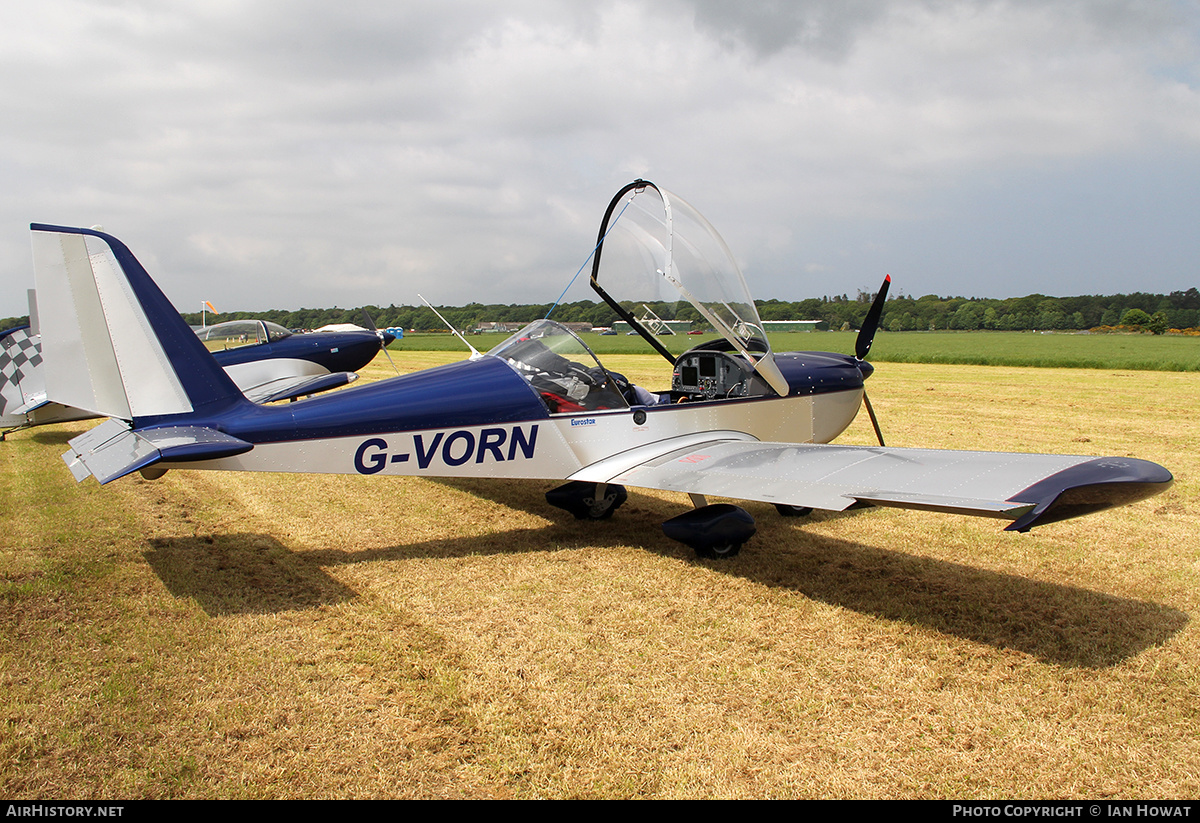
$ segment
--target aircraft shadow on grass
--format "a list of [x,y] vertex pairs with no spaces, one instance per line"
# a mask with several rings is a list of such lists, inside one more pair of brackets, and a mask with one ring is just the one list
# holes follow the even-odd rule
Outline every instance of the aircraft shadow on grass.
[[337,604],[353,599],[357,593],[330,576],[320,565],[289,549],[270,535],[240,533],[225,535],[199,535],[152,539],[144,557],[174,597],[194,599],[209,616],[267,614]]
[[[713,568],[765,586],[790,590],[816,601],[889,620],[895,620],[997,648],[1019,651],[1048,663],[1081,668],[1111,667],[1171,638],[1190,621],[1185,613],[1167,606],[812,534],[790,521],[764,514],[759,520],[761,538],[784,548],[748,555],[739,565],[717,564]],[[333,548],[295,553],[269,535],[254,534],[154,539],[146,559],[175,596],[195,598],[208,615],[271,613],[341,603],[358,595],[329,574],[325,568],[361,563],[513,554],[515,545],[555,551],[633,545],[690,563],[691,554],[661,534],[658,499],[637,495],[606,530],[596,531],[560,512],[556,521],[542,527],[501,530],[489,534],[349,551]],[[546,515],[537,491],[546,485],[535,481],[490,482],[471,480],[439,480],[442,484],[513,509]]]
[[77,436],[81,433],[81,429],[75,428],[61,430],[38,430],[31,435],[30,439],[39,444],[44,445],[54,445],[56,446],[68,444],[71,439]]
[[[1109,667],[1167,640],[1189,623],[1189,615],[1172,607],[901,552],[813,534],[795,524],[861,516],[861,510],[815,512],[810,521],[778,518],[764,503],[756,514],[759,540],[777,547],[746,557],[738,567],[720,563],[714,568],[766,586],[789,589],[817,601],[892,620],[897,620],[999,648],[1024,652],[1050,663],[1089,668]],[[602,533],[575,528],[569,514],[558,512],[558,523],[547,528],[547,547],[636,545],[661,554],[688,558],[673,541],[661,536],[659,511],[650,511],[641,503],[658,504],[657,499],[637,494],[618,517],[632,522],[600,539]],[[509,508],[546,516],[535,482],[489,483],[472,479],[441,479],[434,481]],[[559,540],[559,530],[579,536]],[[516,541],[501,539],[497,543],[511,545]]]

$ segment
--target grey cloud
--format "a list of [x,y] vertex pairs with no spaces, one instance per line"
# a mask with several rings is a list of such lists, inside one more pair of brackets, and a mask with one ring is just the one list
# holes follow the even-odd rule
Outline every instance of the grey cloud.
[[823,59],[838,61],[845,59],[863,36],[889,22],[926,14],[942,17],[957,15],[967,17],[990,14],[1040,16],[1056,26],[1066,48],[1083,39],[1094,44],[1161,42],[1184,26],[1196,35],[1197,9],[1193,3],[1164,0],[969,0],[766,0],[754,3],[738,3],[725,0],[683,0],[693,11],[696,28],[730,48],[743,48],[762,60],[792,47]]
[[788,47],[795,46],[822,58],[837,60],[847,55],[860,33],[868,29],[888,12],[888,4],[871,0],[768,0],[752,3],[736,3],[725,0],[688,0],[693,7],[697,27],[728,47],[743,46],[760,58],[768,57]]

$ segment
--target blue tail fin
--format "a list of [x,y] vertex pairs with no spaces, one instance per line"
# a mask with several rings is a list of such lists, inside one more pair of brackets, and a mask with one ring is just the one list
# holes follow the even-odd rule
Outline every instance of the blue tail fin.
[[140,425],[178,419],[180,415],[209,416],[247,400],[194,334],[127,247],[116,238],[96,230],[32,224],[32,233],[47,393],[51,400]]

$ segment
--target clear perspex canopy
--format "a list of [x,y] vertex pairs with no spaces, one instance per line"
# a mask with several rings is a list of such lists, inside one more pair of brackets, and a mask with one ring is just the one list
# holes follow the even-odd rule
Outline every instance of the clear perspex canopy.
[[673,319],[691,320],[695,326],[710,327],[725,338],[751,362],[776,390],[786,392],[786,382],[778,372],[770,355],[769,344],[750,292],[730,249],[706,218],[681,198],[644,180],[628,186],[612,203],[601,230],[602,237],[593,269],[593,284],[637,317],[649,302],[673,304]]
[[211,350],[229,349],[245,345],[255,345],[280,340],[291,336],[291,332],[275,323],[269,321],[253,320],[235,320],[217,324],[196,330],[196,334],[206,345]]
[[543,319],[531,323],[490,350],[488,355],[504,360],[533,387],[552,413],[624,408],[628,405],[617,383],[603,367],[595,355],[579,337],[557,321]]

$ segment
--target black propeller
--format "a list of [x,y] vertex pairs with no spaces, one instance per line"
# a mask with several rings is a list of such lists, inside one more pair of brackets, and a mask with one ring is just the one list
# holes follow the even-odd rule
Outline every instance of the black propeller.
[[855,353],[856,359],[860,361],[865,360],[871,346],[880,321],[890,284],[890,275],[886,275],[883,284],[867,314],[856,340]]
[[366,327],[373,332],[379,337],[382,349],[384,353],[396,374],[399,375],[400,373],[388,351],[387,346],[390,341],[384,335],[377,327],[364,306],[361,311]]
[[[883,283],[865,318],[856,340],[855,351],[855,358],[859,363],[863,363],[870,349],[879,325],[890,284],[890,275],[886,275]],[[867,410],[880,445],[885,445],[883,436],[874,411],[864,387],[863,401]]]

